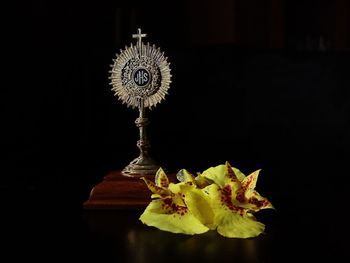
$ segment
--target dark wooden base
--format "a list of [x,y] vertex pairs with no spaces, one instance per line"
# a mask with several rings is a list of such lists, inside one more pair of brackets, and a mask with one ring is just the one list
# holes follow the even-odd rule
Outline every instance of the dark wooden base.
[[[148,205],[151,200],[151,191],[147,187],[144,181],[137,177],[129,177],[122,174],[121,171],[113,171],[106,176],[105,176],[103,181],[95,186],[92,190],[89,198],[83,205],[85,209],[135,209],[144,208]],[[168,175],[170,181],[175,182],[175,175],[173,174]]]
[[89,199],[83,204],[85,209],[106,209],[145,208],[151,199],[151,193],[142,179],[135,177],[129,177],[125,176],[119,171],[113,171],[106,176],[105,176],[103,181],[95,186],[91,191]]

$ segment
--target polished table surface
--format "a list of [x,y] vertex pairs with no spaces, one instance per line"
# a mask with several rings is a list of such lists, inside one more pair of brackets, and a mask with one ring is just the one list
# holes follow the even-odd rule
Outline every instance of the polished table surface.
[[11,204],[3,207],[2,220],[2,236],[3,240],[2,251],[9,256],[10,262],[22,262],[30,260],[35,260],[29,262],[220,262],[297,262],[325,260],[335,260],[344,258],[348,249],[347,226],[347,220],[344,215],[340,216],[338,210],[316,209],[308,210],[294,199],[277,200],[277,211],[262,211],[257,214],[258,218],[266,224],[266,233],[256,238],[248,239],[230,239],[222,237],[213,231],[200,235],[191,236],[168,233],[144,225],[137,219],[143,211],[139,210],[85,210],[82,205],[87,196],[78,189],[64,192],[57,189],[53,191],[46,190],[29,192],[13,200]]

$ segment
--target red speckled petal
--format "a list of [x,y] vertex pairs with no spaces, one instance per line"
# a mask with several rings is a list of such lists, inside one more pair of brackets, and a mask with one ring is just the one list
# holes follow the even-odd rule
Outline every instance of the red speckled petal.
[[157,186],[156,184],[149,180],[143,177],[140,179],[144,180],[144,181],[151,192],[155,194],[160,194],[158,195],[164,196],[171,195],[171,192],[167,189]]
[[259,174],[261,170],[260,169],[255,171],[246,177],[242,182],[242,188],[244,188],[246,190],[251,190],[255,189],[258,177]]
[[188,209],[183,207],[179,208],[173,204],[170,198],[168,199],[161,199],[153,200],[147,207],[144,212],[140,217],[140,220],[146,225],[155,227],[161,230],[168,231],[174,233],[190,234],[191,235],[196,234],[200,234],[208,231],[210,229],[202,224],[193,214],[188,211]]
[[169,184],[169,182],[168,178],[166,174],[162,168],[159,168],[155,176],[155,182],[157,186],[167,188]]

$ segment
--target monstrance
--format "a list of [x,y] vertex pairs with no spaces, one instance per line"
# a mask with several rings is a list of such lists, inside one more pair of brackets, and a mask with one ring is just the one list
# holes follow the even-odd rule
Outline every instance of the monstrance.
[[133,35],[133,38],[137,38],[137,45],[132,44],[120,52],[113,64],[110,77],[111,81],[112,89],[120,100],[129,107],[138,108],[140,116],[136,119],[135,123],[139,130],[140,137],[137,143],[140,153],[139,157],[133,160],[129,165],[125,167],[122,173],[128,176],[135,176],[154,175],[160,166],[149,156],[150,144],[146,135],[146,127],[149,123],[148,118],[145,117],[145,109],[154,107],[164,99],[170,86],[171,80],[170,68],[167,59],[161,51],[153,45],[151,46],[148,42],[145,46],[141,39],[147,35],[141,33],[141,29],[138,29],[138,33]]
[[139,156],[135,159],[121,171],[113,171],[104,177],[104,180],[93,188],[88,199],[84,204],[84,208],[89,209],[139,208],[144,207],[149,203],[150,199],[149,191],[140,177],[145,176],[153,177],[160,166],[149,155],[150,144],[146,135],[146,126],[150,123],[145,115],[146,109],[154,107],[164,99],[170,86],[171,80],[170,65],[163,53],[154,45],[144,44],[141,39],[147,36],[139,28],[137,34],[133,34],[133,38],[137,38],[137,44],[125,47],[115,59],[110,72],[110,77],[112,88],[119,100],[120,100],[129,107],[137,108],[139,112],[139,117],[135,120],[136,125],[139,129],[139,140],[136,142],[140,152]]

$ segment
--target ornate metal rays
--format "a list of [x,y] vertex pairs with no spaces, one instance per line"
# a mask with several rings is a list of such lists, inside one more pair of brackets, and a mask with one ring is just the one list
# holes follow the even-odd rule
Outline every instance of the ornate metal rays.
[[111,73],[111,79],[112,89],[117,97],[124,103],[134,108],[139,107],[140,99],[143,98],[145,107],[154,107],[164,99],[170,86],[171,80],[170,68],[167,59],[162,51],[154,45],[150,46],[149,42],[147,45],[143,44],[142,39],[147,34],[141,34],[141,30],[139,29],[137,34],[133,35],[134,38],[139,38],[136,46],[132,44],[124,50],[121,50],[121,52],[114,61]]

